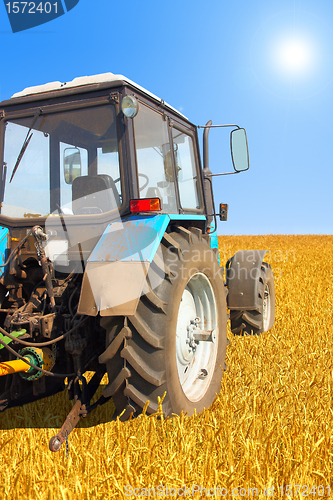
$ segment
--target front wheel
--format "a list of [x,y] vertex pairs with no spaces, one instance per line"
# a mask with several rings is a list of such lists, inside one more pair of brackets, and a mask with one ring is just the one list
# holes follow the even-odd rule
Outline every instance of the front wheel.
[[259,297],[262,303],[261,311],[247,310],[243,311],[231,310],[230,313],[231,331],[236,335],[257,335],[268,330],[273,326],[275,317],[275,290],[273,274],[270,265],[264,261],[261,266],[259,281]]
[[[132,408],[136,415],[140,413],[148,400],[147,413],[157,412],[157,396],[161,397],[166,392],[162,407],[165,417],[183,412],[191,415],[195,411],[200,412],[209,407],[221,389],[221,381],[224,367],[227,342],[227,323],[226,296],[222,273],[215,254],[199,228],[186,229],[178,226],[174,232],[164,235],[161,243],[159,255],[154,259],[148,276],[147,293],[141,297],[136,313],[128,318],[127,331],[114,358],[107,362],[109,381],[113,394],[106,388],[106,395],[112,395],[118,415],[125,408]],[[123,378],[119,377],[120,372],[124,374]],[[114,382],[118,377],[120,384]]]

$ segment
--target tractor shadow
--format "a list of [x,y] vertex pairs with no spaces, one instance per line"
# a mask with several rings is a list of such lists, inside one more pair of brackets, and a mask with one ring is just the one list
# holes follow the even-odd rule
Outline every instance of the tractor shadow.
[[[56,394],[25,405],[11,408],[0,413],[0,430],[36,428],[61,428],[73,405],[73,401],[69,401],[67,389]],[[114,414],[115,408],[111,397],[108,402],[92,411],[86,418],[81,418],[76,428],[87,428],[96,426],[96,425],[109,422]],[[93,404],[102,394],[105,385],[101,384],[92,401]]]

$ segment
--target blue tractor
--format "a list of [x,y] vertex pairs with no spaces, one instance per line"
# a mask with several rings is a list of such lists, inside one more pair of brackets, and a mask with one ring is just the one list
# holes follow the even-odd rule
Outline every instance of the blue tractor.
[[[216,231],[218,218],[226,220],[227,205],[222,205],[216,215],[212,186],[213,175],[208,166],[208,136],[212,122],[203,127],[203,167],[200,158],[197,127],[167,103],[121,75],[107,74],[79,78],[67,83],[54,82],[22,91],[0,104],[1,203],[0,226],[0,386],[0,411],[22,405],[67,389],[74,405],[59,433],[50,440],[50,449],[57,452],[81,417],[112,398],[116,409],[113,418],[124,420],[145,410],[150,415],[158,410],[158,397],[163,398],[162,407],[165,417],[183,412],[189,415],[209,407],[220,390],[227,345],[227,323],[230,318],[232,332],[239,335],[256,334],[268,330],[274,322],[275,297],[273,276],[269,265],[263,261],[266,250],[238,251],[224,266],[220,266]],[[235,173],[249,168],[245,130],[232,125],[231,152]],[[103,394],[94,404],[90,402],[106,372],[109,378]],[[94,373],[87,383],[86,372]]]

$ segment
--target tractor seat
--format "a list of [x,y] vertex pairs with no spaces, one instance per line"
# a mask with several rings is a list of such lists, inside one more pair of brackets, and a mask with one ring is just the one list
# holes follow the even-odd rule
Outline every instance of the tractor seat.
[[76,177],[72,184],[72,198],[73,214],[95,214],[107,212],[119,207],[121,204],[120,197],[114,182],[110,176],[105,174],[101,174],[97,175]]

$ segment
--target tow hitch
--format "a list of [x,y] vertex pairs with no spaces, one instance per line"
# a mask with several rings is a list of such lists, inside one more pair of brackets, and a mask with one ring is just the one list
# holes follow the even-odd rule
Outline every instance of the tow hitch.
[[[110,397],[106,398],[102,395],[94,404],[90,405],[90,401],[97,390],[104,375],[105,371],[101,371],[95,373],[88,384],[84,376],[79,376],[69,382],[68,389],[70,393],[70,397],[74,395],[74,399],[75,403],[58,433],[49,440],[49,447],[50,451],[55,452],[59,451],[63,443],[66,441],[67,455],[68,457],[68,437],[78,423],[81,417],[85,417],[98,406],[102,405],[108,401]],[[79,386],[81,381],[82,388]]]

